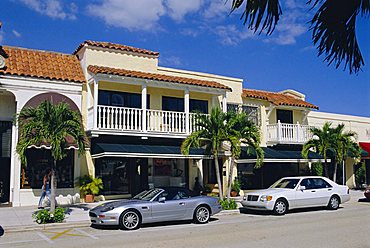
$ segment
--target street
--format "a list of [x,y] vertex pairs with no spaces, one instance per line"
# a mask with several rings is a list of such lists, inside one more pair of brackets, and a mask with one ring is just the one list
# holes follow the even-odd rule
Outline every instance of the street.
[[243,212],[239,214],[215,216],[210,223],[203,225],[197,225],[189,222],[173,223],[164,223],[142,227],[141,229],[133,231],[124,231],[117,228],[102,229],[90,228],[74,228],[24,232],[6,233],[0,237],[0,247],[86,247],[90,246],[97,247],[255,247],[305,247],[366,248],[370,248],[370,202],[356,202],[352,201],[343,205],[336,211],[329,211],[321,208],[312,210],[295,211],[283,216],[274,216],[267,213]]

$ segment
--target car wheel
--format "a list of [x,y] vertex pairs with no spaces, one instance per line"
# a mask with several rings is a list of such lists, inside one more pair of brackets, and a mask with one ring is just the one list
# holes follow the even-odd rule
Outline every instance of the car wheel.
[[141,223],[141,219],[139,214],[137,211],[133,210],[127,210],[123,212],[120,217],[120,227],[127,230],[133,230],[139,228]]
[[194,221],[199,224],[204,224],[208,222],[210,218],[210,212],[209,208],[203,205],[197,207],[194,213]]
[[282,215],[286,214],[287,210],[288,210],[288,206],[287,202],[283,199],[278,199],[275,203],[274,207],[273,212],[278,215]]
[[328,209],[333,210],[334,210],[338,209],[340,204],[340,200],[338,196],[332,196],[329,201],[328,205]]

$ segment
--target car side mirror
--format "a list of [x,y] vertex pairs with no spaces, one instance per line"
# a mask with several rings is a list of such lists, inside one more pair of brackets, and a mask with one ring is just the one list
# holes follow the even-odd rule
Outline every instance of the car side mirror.
[[306,187],[304,186],[299,186],[299,190],[301,191],[306,190]]
[[164,203],[166,200],[166,198],[164,197],[160,197],[158,201],[161,203]]

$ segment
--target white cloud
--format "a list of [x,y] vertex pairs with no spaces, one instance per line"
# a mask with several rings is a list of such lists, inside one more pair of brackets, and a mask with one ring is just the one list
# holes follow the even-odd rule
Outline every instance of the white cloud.
[[177,67],[182,66],[183,63],[182,62],[180,58],[175,56],[170,56],[166,57],[160,58],[160,63],[166,66],[173,67]]
[[241,41],[249,39],[253,39],[257,38],[253,31],[250,30],[243,27],[242,26],[243,30],[239,30],[235,25],[228,25],[224,26],[219,26],[214,29],[215,34],[220,37],[220,40],[222,44],[227,45],[236,45],[240,43]]
[[220,19],[225,19],[230,11],[231,9],[231,2],[230,0],[226,2],[225,0],[213,0],[207,7],[203,12],[203,16],[207,19],[211,19],[216,18],[219,20]]
[[13,35],[17,37],[18,38],[20,38],[22,36],[21,33],[17,32],[19,31],[13,30],[12,31]]
[[68,19],[72,20],[76,19],[76,14],[78,10],[77,5],[73,2],[68,5],[66,5],[60,0],[20,0],[21,2],[29,8],[43,15],[45,15],[54,19],[63,19],[61,20]]
[[199,32],[197,30],[189,28],[184,28],[186,29],[182,29],[180,32],[180,34],[184,35],[185,36],[189,36],[194,38],[198,36],[199,34]]
[[97,4],[91,4],[87,6],[88,13],[93,16],[99,17],[104,20],[107,24],[118,27],[125,28],[132,31],[143,30],[150,31],[155,29],[161,16],[165,15],[165,7],[162,0],[134,0],[136,1],[128,0],[102,0]]
[[164,2],[166,3],[165,4],[168,9],[168,15],[173,19],[178,22],[183,21],[185,15],[199,11],[204,1],[202,0],[174,0],[168,0]]

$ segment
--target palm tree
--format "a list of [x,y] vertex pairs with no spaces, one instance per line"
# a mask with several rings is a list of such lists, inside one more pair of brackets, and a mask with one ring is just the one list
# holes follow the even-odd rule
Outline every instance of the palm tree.
[[249,154],[253,150],[255,151],[257,159],[256,164],[256,168],[258,168],[262,165],[264,156],[264,152],[260,146],[260,131],[258,127],[254,123],[248,119],[248,115],[244,112],[240,113],[230,112],[227,117],[228,117],[227,126],[227,131],[230,138],[236,140],[232,144],[230,149],[231,153],[231,159],[229,168],[229,172],[227,192],[227,197],[230,198],[231,187],[233,175],[235,160],[238,159],[241,153],[241,145],[245,145]]
[[[360,159],[361,155],[361,150],[359,146],[354,140],[357,135],[357,133],[351,131],[345,132],[344,131],[344,124],[340,124],[335,128],[333,130],[334,137],[333,142],[333,144],[332,144],[335,155],[335,166],[333,176],[333,181],[337,182],[336,181],[337,177],[337,172],[338,164],[342,163],[343,167],[344,170],[345,167],[345,162],[346,158],[351,157],[355,159],[356,160]],[[344,182],[344,177],[343,179],[343,184]]]
[[219,196],[222,201],[223,199],[223,193],[218,160],[220,152],[222,149],[222,145],[224,141],[229,141],[234,147],[238,146],[235,143],[237,139],[233,139],[228,136],[226,126],[227,114],[222,112],[219,107],[214,107],[211,111],[210,115],[205,115],[197,114],[197,120],[196,127],[197,131],[192,132],[183,142],[181,146],[181,150],[182,154],[188,155],[191,147],[199,147],[206,146],[206,153],[212,155],[214,159],[218,186],[219,188]]
[[53,160],[53,164],[51,180],[51,202],[50,211],[55,212],[55,170],[57,162],[67,156],[66,149],[67,144],[66,137],[70,137],[78,146],[79,155],[85,153],[86,140],[82,125],[81,116],[76,112],[70,109],[69,105],[65,103],[53,104],[49,101],[45,101],[36,107],[26,107],[22,109],[17,118],[19,129],[19,140],[16,149],[23,164],[27,165],[26,150],[32,145],[38,145],[44,143],[50,144],[51,149],[51,153]]
[[[350,73],[358,73],[364,64],[364,61],[356,37],[356,21],[358,16],[364,17],[368,17],[370,13],[370,4],[369,0],[360,0],[356,1],[344,0],[307,0],[308,9],[318,9],[310,21],[312,33],[312,40],[318,51],[318,56],[325,55],[324,59],[329,65],[333,63],[338,68],[342,62],[345,69],[348,67]],[[240,19],[244,19],[244,24],[250,29],[260,33],[264,32],[268,35],[272,34],[282,14],[282,9],[279,0],[232,0],[231,11],[232,12],[240,8],[246,3]]]
[[308,158],[309,151],[312,149],[317,153],[318,153],[324,157],[324,176],[328,177],[327,158],[327,152],[332,148],[333,132],[331,127],[331,123],[327,122],[323,125],[322,129],[314,127],[310,129],[311,132],[313,136],[313,138],[307,141],[303,146],[302,151],[302,155],[304,158]]

